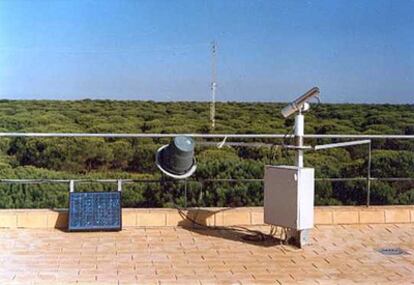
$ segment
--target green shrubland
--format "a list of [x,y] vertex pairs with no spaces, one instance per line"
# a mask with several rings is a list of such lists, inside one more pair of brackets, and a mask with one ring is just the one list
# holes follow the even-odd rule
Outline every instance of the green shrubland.
[[[210,128],[208,103],[190,102],[115,101],[103,100],[61,101],[18,101],[0,100],[0,132],[157,133],[289,133],[293,125],[293,117],[285,121],[279,113],[284,104],[272,103],[217,103],[216,129]],[[153,179],[161,182],[127,184],[123,193],[123,205],[129,207],[164,207],[185,203],[183,182],[170,181],[159,173],[154,164],[154,153],[160,145],[168,143],[168,139],[40,138],[17,138],[1,137],[0,142],[0,179],[22,178],[85,179],[110,178]],[[263,185],[258,181],[242,182],[210,181],[216,179],[241,179],[262,178],[265,164],[293,164],[294,153],[275,147],[226,147],[220,148],[198,144],[196,150],[198,169],[192,180],[187,182],[187,206],[226,206],[261,205],[263,200]],[[316,104],[306,116],[306,133],[327,134],[414,134],[414,105],[404,105]],[[366,145],[305,153],[305,165],[315,167],[317,178],[366,177],[368,152]],[[68,197],[68,186],[64,184],[19,185],[2,183],[0,187],[0,208],[32,208],[67,207]],[[379,139],[372,142],[372,177],[414,177],[414,140],[401,140]],[[366,181],[327,182],[319,180],[316,184],[316,205],[353,205],[364,204],[366,200]],[[414,204],[414,182],[398,182],[371,181],[371,204]],[[115,189],[116,185],[85,183],[77,186],[78,191],[86,191]],[[308,139],[305,144],[319,144],[343,141],[338,139]],[[283,140],[271,139],[239,140],[237,141],[281,144]],[[283,143],[293,143],[286,138]]]

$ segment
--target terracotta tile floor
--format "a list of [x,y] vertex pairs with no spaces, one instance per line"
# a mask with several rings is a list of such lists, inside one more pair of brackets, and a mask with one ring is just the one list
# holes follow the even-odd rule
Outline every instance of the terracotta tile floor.
[[[69,233],[56,230],[10,229],[0,229],[0,284],[176,284],[370,284],[414,284],[414,224],[397,224],[396,225],[320,226],[313,231],[313,245],[304,249],[282,246],[270,241],[263,243],[244,241],[237,232],[175,228],[145,228],[126,229],[121,232]],[[385,256],[375,251],[376,247],[397,246],[407,251],[410,255],[392,256]],[[269,231],[267,227],[256,227],[255,229]]]

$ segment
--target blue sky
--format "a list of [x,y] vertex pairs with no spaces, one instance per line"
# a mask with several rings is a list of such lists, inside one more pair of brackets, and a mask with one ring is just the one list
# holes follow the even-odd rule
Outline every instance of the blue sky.
[[85,98],[131,100],[209,100],[211,71],[210,42],[214,39],[218,44],[217,63],[217,99],[224,101],[289,101],[315,85],[320,87],[323,102],[388,103],[414,103],[414,1],[394,0],[348,1],[331,0],[309,1],[196,1],[154,1],[4,1],[0,2],[0,98],[17,99],[80,99]]

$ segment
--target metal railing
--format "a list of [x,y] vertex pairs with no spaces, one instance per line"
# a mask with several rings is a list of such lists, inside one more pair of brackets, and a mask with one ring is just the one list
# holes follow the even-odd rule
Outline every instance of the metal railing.
[[[37,133],[1,132],[0,137],[39,137],[44,138],[48,137],[67,138],[75,137],[80,138],[170,138],[182,135],[198,138],[210,139],[219,138],[224,140],[219,145],[221,147],[226,144],[230,146],[253,146],[258,147],[275,145],[281,147],[292,148],[296,147],[290,146],[271,144],[266,144],[259,142],[254,143],[236,142],[226,142],[226,139],[279,139],[294,138],[293,134],[199,134],[195,133],[191,134],[178,134],[142,133],[133,134],[125,133],[117,133],[113,134],[109,133]],[[138,183],[161,183],[160,179],[0,179],[0,183],[5,184],[37,184],[52,183],[67,184],[69,187],[69,191],[73,192],[76,183],[102,183],[117,184],[117,190],[122,191],[123,184]],[[383,181],[387,182],[408,181],[414,181],[414,177],[371,177],[371,142],[369,141],[367,172],[367,177],[339,178],[325,178],[323,177],[315,178],[316,181],[328,181],[332,182],[347,181],[366,181],[367,192],[366,205],[370,206],[370,189],[372,181]],[[348,135],[340,134],[305,134],[303,138],[314,139],[363,139],[367,140],[384,139],[403,139],[414,140],[414,135],[377,135],[355,134]],[[188,179],[184,180],[185,186],[185,201],[187,201],[187,183],[199,183],[202,185],[207,182],[211,182],[215,183],[222,182],[240,182],[244,183],[259,182],[263,183],[263,179],[231,179],[198,179],[200,180]],[[338,146],[349,146],[357,143],[338,143]],[[218,143],[204,142],[204,145],[213,145]]]
[[[195,138],[248,138],[252,139],[257,138],[275,138],[273,139],[282,138],[293,138],[294,134],[211,134],[189,133],[185,134],[173,133],[169,134],[153,133],[135,133],[137,134],[129,133],[32,133],[10,132],[0,132],[0,137],[56,137],[67,138],[71,137],[86,138],[98,137],[103,138],[169,138],[179,136],[187,136]],[[414,139],[414,135],[379,135],[357,134],[351,134],[347,135],[341,134],[305,134],[303,138],[312,138],[321,139],[326,138],[349,139]]]

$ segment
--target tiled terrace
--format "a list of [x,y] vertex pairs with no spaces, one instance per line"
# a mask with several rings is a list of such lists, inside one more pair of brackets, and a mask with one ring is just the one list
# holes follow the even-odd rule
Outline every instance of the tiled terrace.
[[[131,227],[118,232],[71,233],[56,229],[30,229],[8,228],[0,229],[0,284],[162,284],[355,284],[414,284],[414,223],[398,224],[318,225],[313,232],[312,245],[302,249],[281,245],[276,241],[257,242],[245,241],[240,233],[230,230],[211,230],[175,227]],[[375,249],[387,246],[397,246],[407,251],[410,255],[386,256],[378,253]],[[268,226],[250,226],[248,228],[269,232]]]

